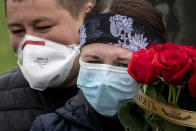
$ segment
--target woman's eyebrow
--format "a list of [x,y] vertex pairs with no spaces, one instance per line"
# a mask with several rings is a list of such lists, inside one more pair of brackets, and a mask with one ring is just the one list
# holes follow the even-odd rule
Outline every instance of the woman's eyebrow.
[[90,57],[96,59],[100,59],[98,56],[89,54],[85,54],[84,56],[86,57]]

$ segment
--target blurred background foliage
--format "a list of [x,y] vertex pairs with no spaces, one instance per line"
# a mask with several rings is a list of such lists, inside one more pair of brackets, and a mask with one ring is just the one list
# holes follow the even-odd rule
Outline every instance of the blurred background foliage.
[[7,25],[5,17],[4,4],[4,0],[0,0],[0,73],[2,73],[15,67],[16,67],[17,63],[16,65],[16,58],[18,58],[14,54],[9,43],[9,41]]
[[[196,47],[196,36],[195,38],[196,32],[196,13],[194,13],[196,9],[196,0],[147,0],[151,2],[152,2],[161,13],[164,19],[167,29],[168,41],[173,42],[177,44],[190,45],[192,45]],[[7,26],[7,24],[5,18],[4,4],[4,0],[0,0],[0,73],[4,72],[13,68],[17,66],[16,61],[17,57],[14,54],[10,46],[9,41]]]
[[153,3],[160,12],[162,15],[166,25],[167,29],[168,40],[171,42],[174,42],[175,44],[192,45],[196,47],[196,36],[195,38],[196,32],[196,13],[194,13],[196,10],[196,0],[147,0]]

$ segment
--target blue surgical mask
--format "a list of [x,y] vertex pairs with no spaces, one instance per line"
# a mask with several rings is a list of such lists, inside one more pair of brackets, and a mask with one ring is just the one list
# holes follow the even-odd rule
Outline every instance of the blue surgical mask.
[[116,117],[119,109],[120,102],[131,100],[134,98],[141,84],[138,84],[127,72],[127,68],[114,66],[103,64],[97,64],[87,63],[80,61],[80,70],[78,78],[77,85],[83,92],[84,95],[92,107],[100,114],[107,117],[112,117],[110,118]]

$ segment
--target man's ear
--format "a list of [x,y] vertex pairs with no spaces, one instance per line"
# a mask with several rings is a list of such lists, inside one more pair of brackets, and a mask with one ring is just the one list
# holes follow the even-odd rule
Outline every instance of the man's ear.
[[93,4],[89,2],[86,4],[85,5],[82,10],[81,9],[80,16],[79,17],[83,19],[84,19],[91,10],[93,8]]

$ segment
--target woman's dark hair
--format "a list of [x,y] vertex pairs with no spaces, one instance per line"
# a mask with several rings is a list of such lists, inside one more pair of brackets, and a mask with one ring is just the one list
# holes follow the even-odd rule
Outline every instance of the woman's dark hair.
[[91,14],[98,13],[103,13],[118,14],[137,19],[151,27],[162,34],[165,38],[165,26],[162,18],[158,10],[149,2],[145,0],[97,0],[95,6],[91,12]]

